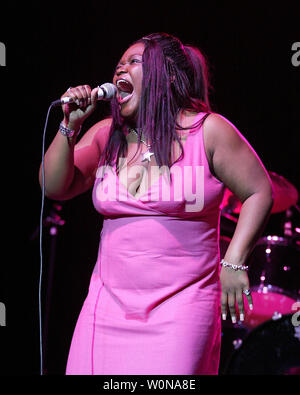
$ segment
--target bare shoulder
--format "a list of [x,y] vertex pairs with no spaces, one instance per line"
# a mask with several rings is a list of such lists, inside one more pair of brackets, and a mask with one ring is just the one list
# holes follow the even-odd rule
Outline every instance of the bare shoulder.
[[209,114],[205,121],[206,128],[212,129],[212,130],[216,129],[225,128],[235,128],[233,124],[227,119],[222,115],[218,113],[212,113],[210,114]]
[[89,129],[84,135],[77,145],[77,148],[81,148],[84,146],[90,145],[96,143],[100,151],[101,152],[102,152],[104,148],[109,135],[110,129],[112,122],[112,118],[106,118],[98,122],[91,127]]
[[241,143],[245,143],[245,139],[236,127],[227,119],[223,116],[217,113],[211,113],[206,119],[203,126],[204,130],[205,145],[206,145],[208,152],[213,153],[217,145],[225,147],[229,145],[233,148],[241,144]]
[[203,126],[204,130],[204,137],[206,148],[210,154],[210,164],[214,175],[221,181],[243,202],[249,196],[255,192],[262,189],[270,189],[270,185],[266,170],[263,165],[260,159],[253,148],[246,139],[231,122],[221,115],[217,114],[210,114],[205,121]]

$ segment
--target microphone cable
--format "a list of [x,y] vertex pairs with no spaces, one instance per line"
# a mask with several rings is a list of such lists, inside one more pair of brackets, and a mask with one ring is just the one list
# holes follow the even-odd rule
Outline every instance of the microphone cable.
[[42,141],[42,182],[41,189],[42,193],[41,202],[40,218],[39,231],[39,240],[40,262],[39,283],[38,300],[39,322],[39,342],[40,364],[40,375],[43,375],[44,368],[43,367],[43,344],[42,321],[42,286],[43,264],[43,252],[42,248],[43,234],[43,217],[44,213],[45,193],[45,165],[44,161],[45,151],[45,139],[48,122],[49,116],[51,109],[57,104],[54,102],[52,102],[48,109],[44,126]]
[[[44,161],[45,151],[45,139],[49,116],[51,109],[61,104],[63,104],[62,99],[52,101],[48,109],[44,126],[42,141],[42,183],[41,187],[42,193],[40,214],[39,235],[40,264],[38,300],[39,320],[39,339],[40,361],[40,375],[43,375],[44,370],[43,363],[43,352],[42,313],[42,286],[43,264],[43,253],[42,249],[43,233],[43,217],[44,213],[45,191],[45,165]],[[117,88],[111,83],[105,83],[98,87],[98,100],[102,100],[107,101],[111,100],[115,96],[117,92]]]

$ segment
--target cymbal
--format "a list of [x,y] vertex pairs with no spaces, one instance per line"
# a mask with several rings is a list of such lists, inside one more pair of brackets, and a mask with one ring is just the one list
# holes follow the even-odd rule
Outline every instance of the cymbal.
[[298,192],[295,186],[285,178],[281,176],[274,172],[269,171],[270,176],[273,188],[274,202],[271,213],[276,213],[281,212],[286,210],[297,203],[299,196]]
[[[273,197],[274,201],[271,213],[277,213],[285,211],[293,205],[297,203],[299,196],[298,192],[294,185],[285,178],[286,177],[281,176],[274,172],[269,171],[268,173],[270,177],[272,185],[273,191]],[[241,209],[242,204],[239,200],[230,190],[226,188],[225,191],[221,206],[222,213],[232,213],[239,214]]]

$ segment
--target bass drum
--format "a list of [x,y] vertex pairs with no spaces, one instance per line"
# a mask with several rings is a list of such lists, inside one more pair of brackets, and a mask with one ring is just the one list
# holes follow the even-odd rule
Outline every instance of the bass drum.
[[300,375],[300,322],[295,318],[298,313],[283,316],[283,317],[277,320],[269,320],[248,333],[240,346],[232,355],[225,369],[224,375]]
[[248,273],[253,302],[253,311],[248,308],[247,301],[245,304],[245,320],[244,324],[249,328],[254,328],[264,322],[274,317],[275,318],[283,314],[288,314],[292,312],[293,308],[300,296],[300,248],[298,244],[293,244],[286,238],[275,236],[266,236],[259,240],[247,262],[249,269]]

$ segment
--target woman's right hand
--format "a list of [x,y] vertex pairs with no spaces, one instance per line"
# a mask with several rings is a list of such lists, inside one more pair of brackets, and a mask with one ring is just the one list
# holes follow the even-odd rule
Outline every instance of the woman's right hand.
[[67,104],[62,105],[62,109],[64,114],[64,123],[68,128],[73,129],[78,129],[82,124],[87,117],[95,110],[98,97],[98,87],[91,90],[90,85],[81,85],[74,88],[70,87],[61,97],[70,97],[74,101]]

